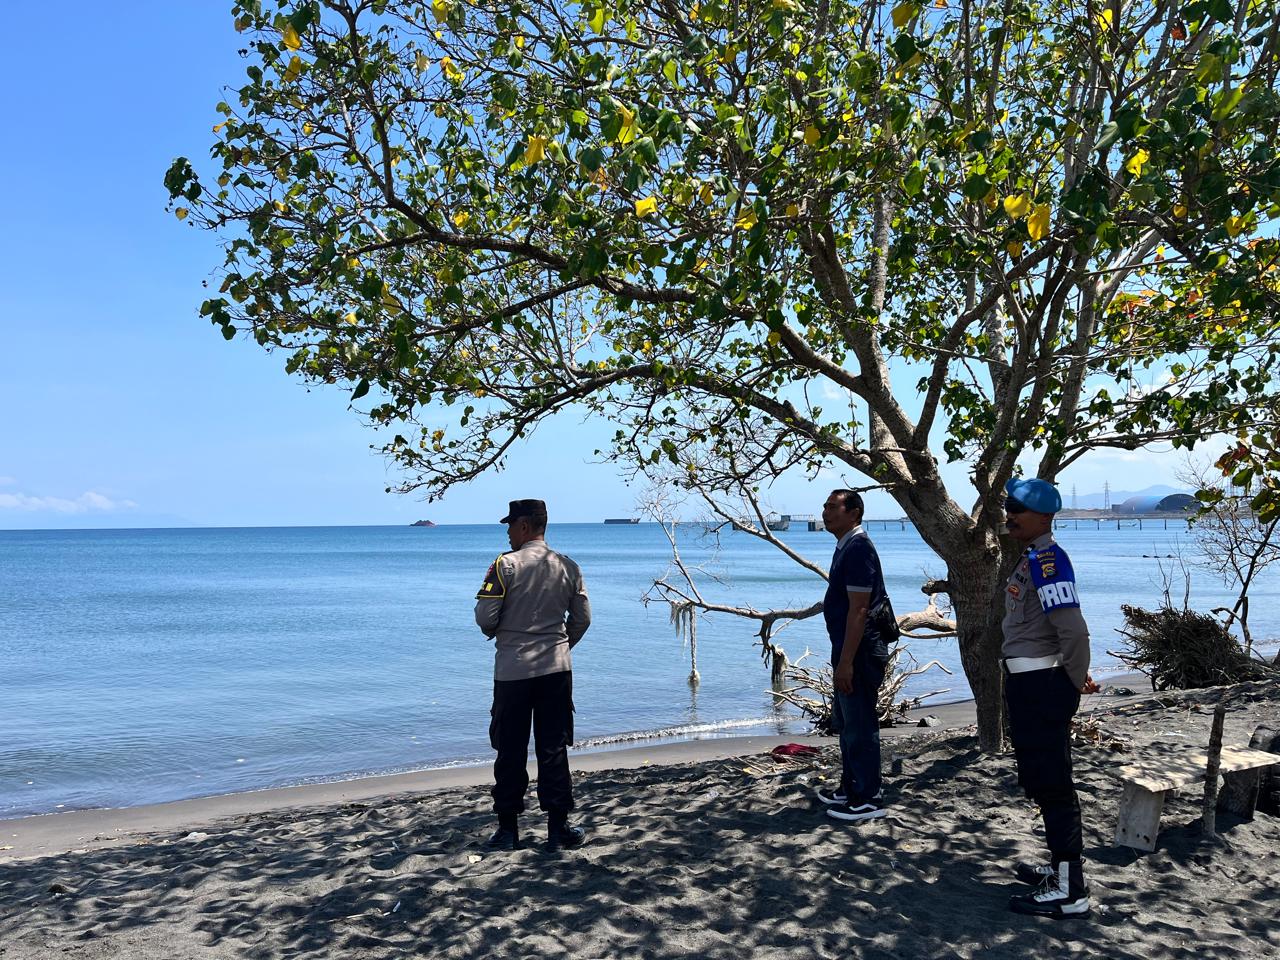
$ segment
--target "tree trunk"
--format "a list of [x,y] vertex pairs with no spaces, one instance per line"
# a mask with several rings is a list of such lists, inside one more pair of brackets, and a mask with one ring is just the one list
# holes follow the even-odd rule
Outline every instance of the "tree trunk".
[[1002,557],[998,548],[994,559],[976,551],[961,562],[949,564],[950,598],[954,607],[960,656],[964,671],[975,699],[980,749],[985,753],[998,753],[1003,747],[1003,678],[999,663],[1002,639],[1003,595]]

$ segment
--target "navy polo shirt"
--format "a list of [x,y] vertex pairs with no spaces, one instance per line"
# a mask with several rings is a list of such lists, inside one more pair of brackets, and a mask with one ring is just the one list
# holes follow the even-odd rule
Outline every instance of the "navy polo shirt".
[[[842,650],[847,620],[850,608],[849,593],[870,593],[869,608],[874,609],[888,597],[876,548],[860,524],[839,540],[831,566],[827,591],[824,598],[823,613],[832,646],[832,664],[837,664]],[[887,657],[887,647],[869,620],[854,661],[861,661],[870,656]]]

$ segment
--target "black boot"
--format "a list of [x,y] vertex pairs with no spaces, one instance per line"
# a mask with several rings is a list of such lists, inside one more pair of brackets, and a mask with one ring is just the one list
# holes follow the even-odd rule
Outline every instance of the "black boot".
[[586,833],[585,829],[579,826],[569,825],[567,821],[567,814],[551,813],[548,819],[548,849],[552,850],[565,849],[571,849],[581,846],[585,839]]
[[519,845],[518,820],[515,814],[499,814],[499,826],[495,831],[486,841],[484,845],[488,850],[516,850]]
[[1061,861],[1053,865],[1053,872],[1047,875],[1037,889],[1029,893],[1016,895],[1010,898],[1010,909],[1017,913],[1062,918],[1088,916],[1090,911],[1089,891],[1084,879],[1081,861]]
[[1050,863],[1045,862],[1039,863],[1019,862],[1015,865],[1014,874],[1019,881],[1038,887],[1046,878],[1054,873],[1054,869]]

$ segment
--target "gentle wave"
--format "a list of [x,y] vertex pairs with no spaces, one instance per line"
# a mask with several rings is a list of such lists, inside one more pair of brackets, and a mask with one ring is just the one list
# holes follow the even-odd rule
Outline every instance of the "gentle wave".
[[635,743],[649,740],[694,739],[705,734],[715,734],[755,727],[791,727],[799,719],[794,716],[775,716],[773,717],[745,718],[669,726],[653,730],[640,730],[581,739],[575,742],[575,749],[589,749]]

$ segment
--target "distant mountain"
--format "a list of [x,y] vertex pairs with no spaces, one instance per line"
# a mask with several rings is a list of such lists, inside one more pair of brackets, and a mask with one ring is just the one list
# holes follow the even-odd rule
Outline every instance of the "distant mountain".
[[[1115,490],[1110,491],[1110,504],[1115,505],[1135,496],[1165,496],[1176,493],[1191,492],[1164,484],[1157,484],[1137,491]],[[1070,486],[1063,486],[1059,488],[1062,495],[1064,508],[1102,509],[1104,505],[1104,492],[1078,493],[1073,504]]]

